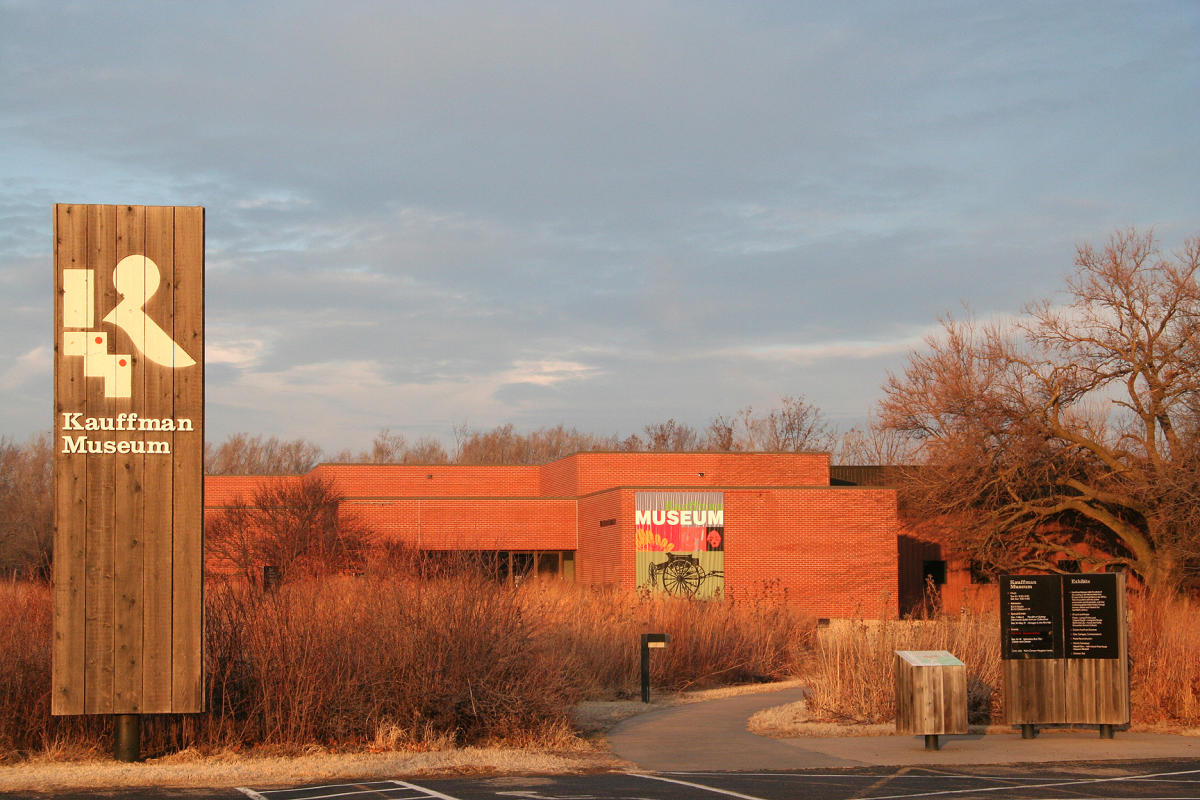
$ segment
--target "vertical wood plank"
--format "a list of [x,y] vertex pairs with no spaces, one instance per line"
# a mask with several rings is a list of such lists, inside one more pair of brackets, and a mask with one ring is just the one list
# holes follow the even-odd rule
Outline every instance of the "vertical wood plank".
[[198,712],[205,709],[202,654],[203,632],[203,371],[204,337],[203,297],[204,293],[204,209],[200,207],[177,207],[175,213],[175,340],[197,362],[195,366],[174,371],[174,402],[176,416],[193,420],[195,431],[176,434],[174,454],[175,481],[174,508],[174,572],[175,600],[173,624],[173,710],[178,713]]
[[948,714],[945,725],[946,733],[964,733],[968,731],[969,720],[967,678],[967,670],[965,666],[945,670],[945,677],[946,684],[944,690],[947,697],[953,698],[954,702],[948,704]]
[[1067,716],[1066,659],[1013,659],[1002,661],[1005,696],[1005,724],[1037,724],[1066,721]]
[[[144,464],[144,579],[143,673],[141,709],[143,713],[166,713],[172,710],[172,594],[173,572],[172,504],[173,468],[171,455],[146,454],[140,457]],[[145,306],[147,316],[174,339],[174,212],[172,207],[146,207],[145,255],[158,269],[161,283]],[[145,378],[144,417],[160,420],[174,418],[173,369],[144,359],[142,363]],[[169,432],[136,433],[134,439],[174,442],[174,434]]]
[[[115,597],[113,591],[114,560],[111,491],[106,489],[111,478],[111,467],[93,456],[75,455],[87,462],[87,503],[86,524],[87,554],[86,676],[87,690],[86,713],[95,714],[111,713],[114,669],[113,650],[115,623]],[[95,298],[100,309],[106,309],[110,296],[100,288],[106,283],[101,273],[111,270],[115,262],[116,235],[114,206],[87,206],[89,236],[87,266],[94,271]],[[83,376],[85,402],[76,407],[84,410],[86,416],[104,414],[109,404],[104,397],[104,379]],[[89,440],[112,438],[112,433],[87,431]],[[101,332],[100,319],[104,312],[97,311],[92,331]],[[84,369],[77,365],[78,374],[83,375]]]
[[[113,713],[141,713],[143,646],[144,501],[142,491],[143,457],[127,453],[112,456],[112,482],[116,604]],[[145,246],[145,207],[120,205],[117,210],[116,263],[128,255],[143,255]],[[145,392],[145,358],[125,333],[114,328],[109,330],[113,353],[129,354],[133,365],[132,400],[135,408],[143,405]],[[130,407],[130,402],[110,402],[108,414],[114,416]],[[111,298],[107,298],[102,308],[113,309],[119,301],[114,285]]]
[[[52,568],[54,601],[53,617],[51,710],[53,714],[80,714],[85,712],[86,590],[85,557],[87,544],[85,535],[87,491],[86,458],[81,455],[73,457],[60,456],[54,462],[55,476],[53,562]],[[87,222],[83,206],[56,205],[54,209],[54,362],[54,447],[62,449],[62,411],[80,407],[84,390],[82,372],[63,363],[62,270],[68,268],[86,268]]]

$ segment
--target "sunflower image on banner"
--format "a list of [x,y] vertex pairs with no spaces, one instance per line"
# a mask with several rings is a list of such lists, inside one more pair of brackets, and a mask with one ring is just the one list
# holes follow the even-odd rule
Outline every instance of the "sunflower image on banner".
[[683,596],[718,597],[724,593],[724,535],[723,492],[637,492],[635,500],[636,511],[635,534],[637,588]]

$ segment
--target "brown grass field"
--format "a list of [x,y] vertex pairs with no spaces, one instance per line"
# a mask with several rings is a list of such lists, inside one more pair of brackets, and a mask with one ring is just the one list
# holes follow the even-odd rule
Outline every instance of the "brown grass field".
[[[582,746],[570,712],[583,701],[637,699],[640,632],[670,633],[671,646],[652,655],[652,680],[657,692],[798,678],[812,689],[808,710],[816,718],[856,725],[892,720],[892,652],[897,649],[947,649],[967,662],[972,723],[999,720],[999,621],[994,613],[943,615],[922,621],[842,620],[818,633],[814,621],[773,602],[693,601],[535,581],[515,588],[454,571],[419,580],[385,574],[301,579],[270,593],[214,582],[207,589],[208,713],[187,717],[146,717],[142,754],[246,752],[292,755],[316,748],[342,752],[423,751],[455,746],[498,745],[564,750]],[[103,754],[109,745],[108,718],[49,716],[51,600],[49,586],[22,582],[0,582],[0,761],[67,759]],[[1200,603],[1170,594],[1131,595],[1130,610],[1133,716],[1137,726],[1200,726]]]

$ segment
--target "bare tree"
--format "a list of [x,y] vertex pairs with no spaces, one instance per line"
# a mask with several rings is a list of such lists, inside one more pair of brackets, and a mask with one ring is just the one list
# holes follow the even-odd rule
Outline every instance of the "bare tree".
[[0,573],[20,573],[33,577],[48,577],[50,568],[53,532],[52,486],[52,440],[48,433],[29,438],[23,445],[0,438]]
[[206,444],[205,469],[208,474],[249,474],[274,475],[302,474],[309,471],[321,461],[324,452],[318,445],[303,439],[283,440],[273,436],[268,437],[238,433],[232,435],[219,445]]
[[749,405],[738,414],[744,430],[744,449],[749,450],[793,452],[827,452],[832,450],[836,441],[835,434],[818,407],[810,403],[801,395],[781,397],[779,407],[757,416]]
[[454,432],[457,444],[455,462],[462,464],[542,464],[578,452],[618,449],[620,445],[616,438],[584,433],[561,425],[539,429],[526,434],[518,433],[510,422],[487,431],[474,431],[464,425],[455,426]]
[[385,427],[376,436],[370,449],[356,454],[349,450],[342,450],[335,459],[342,463],[395,464],[443,464],[449,460],[449,456],[439,442],[431,437],[423,437],[410,444],[403,434],[394,433]]
[[208,521],[206,528],[207,545],[213,555],[230,563],[251,582],[255,581],[265,565],[277,566],[284,577],[290,574],[321,574],[360,567],[365,561],[372,538],[370,532],[340,511],[341,496],[328,480],[304,477],[264,483],[249,502],[239,498]]
[[679,423],[673,417],[665,422],[650,424],[644,427],[646,438],[646,448],[652,451],[669,451],[676,452],[689,451],[698,449],[700,438],[695,429],[685,423]]
[[836,452],[837,463],[844,465],[861,466],[895,466],[912,464],[916,456],[916,450],[911,439],[901,432],[882,425],[878,419],[872,416],[864,426],[851,428],[842,435]]
[[739,449],[739,445],[736,435],[736,418],[732,418],[721,415],[717,415],[711,420],[702,440],[702,449],[720,452],[727,452]]
[[912,354],[903,375],[889,377],[881,407],[881,423],[917,443],[923,468],[908,472],[901,498],[914,519],[941,533],[976,560],[1001,570],[1021,566],[1053,568],[1061,556],[1090,561],[1099,566],[1127,565],[1152,584],[1196,578],[1200,554],[1200,416],[1200,238],[1189,240],[1178,254],[1164,255],[1151,235],[1131,230],[1115,234],[1104,248],[1079,247],[1065,305],[1046,300],[1032,304],[1014,325],[945,320],[941,336],[928,340],[928,351]]

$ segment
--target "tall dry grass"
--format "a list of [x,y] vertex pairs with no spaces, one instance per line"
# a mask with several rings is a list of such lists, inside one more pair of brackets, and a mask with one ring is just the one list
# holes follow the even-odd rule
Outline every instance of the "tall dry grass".
[[965,663],[968,679],[968,716],[972,723],[985,723],[1000,711],[1002,699],[998,613],[939,615],[923,620],[867,620],[839,621],[819,633],[814,654],[808,708],[817,715],[832,720],[867,723],[889,722],[895,718],[894,687],[894,651],[899,650],[947,650]]
[[[194,746],[204,750],[264,746],[287,752],[313,744],[339,748],[424,748],[452,743],[498,743],[562,746],[573,741],[568,712],[578,699],[633,697],[639,688],[639,633],[666,631],[672,644],[652,657],[652,679],[658,687],[681,688],[777,678],[793,673],[814,627],[806,618],[771,604],[691,601],[623,592],[596,592],[556,582],[533,582],[520,587],[500,585],[462,568],[434,570],[419,581],[390,574],[298,580],[267,593],[242,585],[210,584],[207,594],[206,660],[210,711],[190,717],[145,717],[142,752],[148,755]],[[107,718],[49,718],[50,594],[44,585],[5,584],[0,596],[0,755],[97,750],[106,743]]]
[[82,717],[51,717],[49,713],[51,686],[51,591],[46,583],[8,580],[0,580],[0,762],[21,754],[39,753],[66,754],[94,751],[102,740],[105,721]]
[[1200,602],[1171,592],[1158,590],[1132,596],[1130,604],[1130,614],[1131,704],[1135,720],[1147,724],[1164,724],[1170,726],[1200,727]]
[[[891,722],[894,718],[893,661],[895,649],[948,650],[966,663],[968,678],[968,708],[971,723],[1001,723],[1003,696],[1000,668],[1000,631],[998,611],[956,615],[938,614],[926,620],[856,620],[820,631],[809,676],[811,683],[810,710],[827,719],[863,722]],[[1131,714],[1133,724],[1200,727],[1200,602],[1169,590],[1130,594],[1129,623]]]

